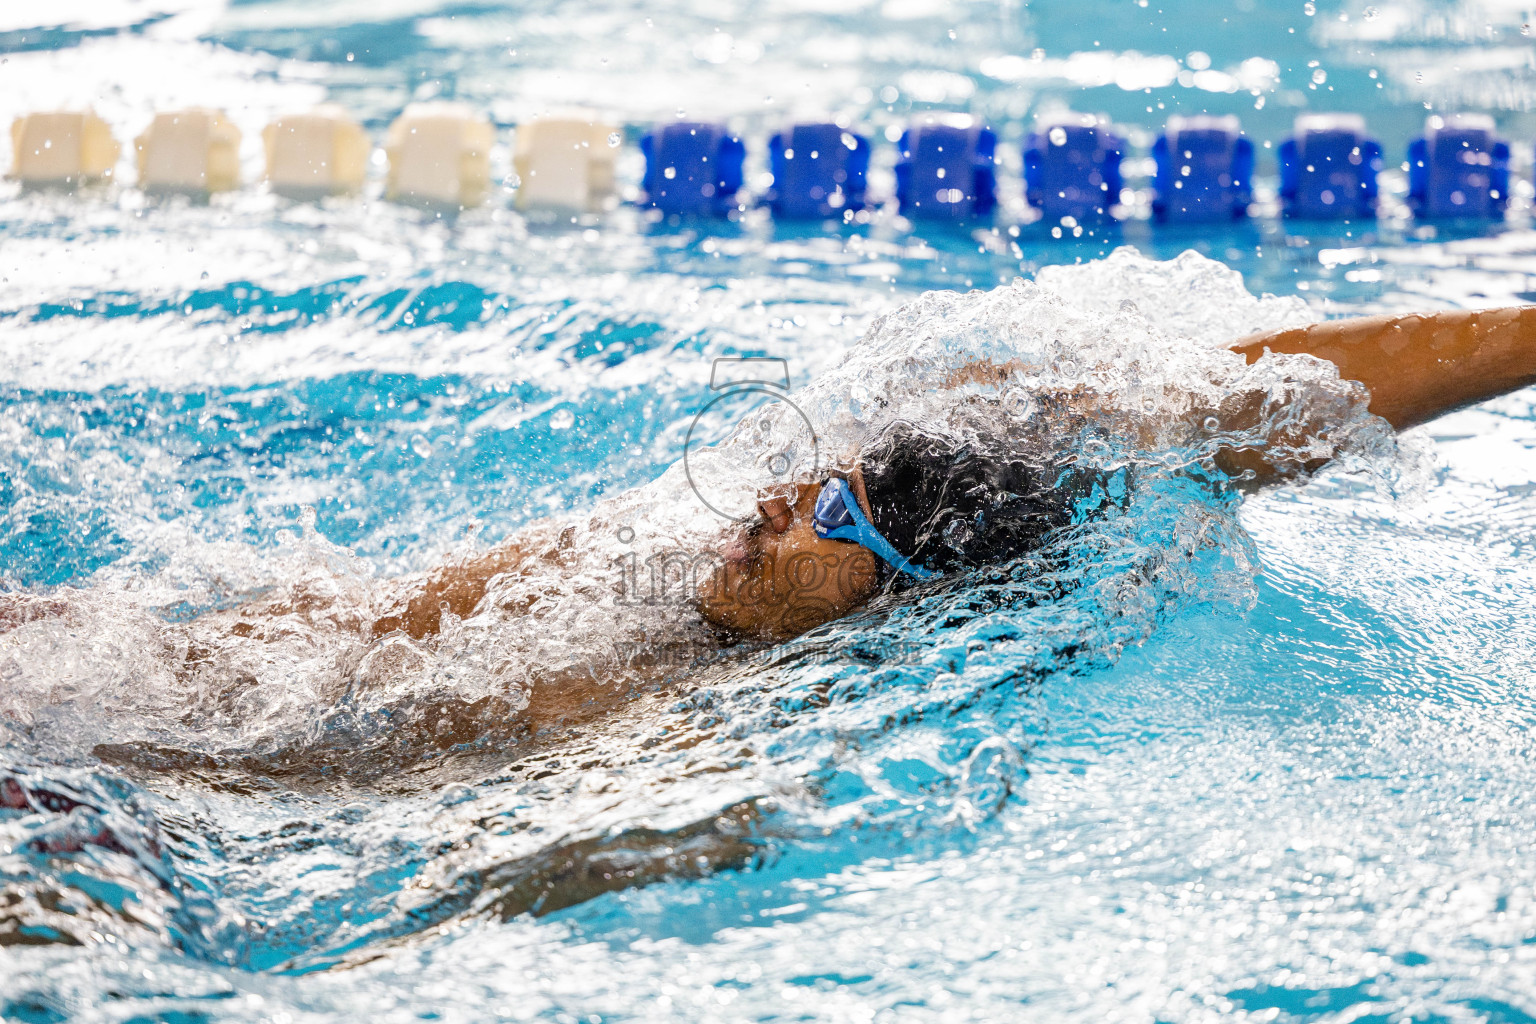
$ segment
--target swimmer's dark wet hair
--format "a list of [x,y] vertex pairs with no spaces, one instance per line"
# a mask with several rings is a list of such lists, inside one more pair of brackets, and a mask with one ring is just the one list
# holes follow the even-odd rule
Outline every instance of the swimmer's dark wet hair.
[[1050,532],[1072,523],[1083,498],[1094,489],[1090,476],[1066,466],[1044,464],[1010,454],[1008,445],[999,439],[980,437],[961,440],[925,431],[909,423],[897,422],[884,429],[861,453],[860,462],[874,526],[909,560],[933,571],[946,572],[1006,562],[1040,547]]

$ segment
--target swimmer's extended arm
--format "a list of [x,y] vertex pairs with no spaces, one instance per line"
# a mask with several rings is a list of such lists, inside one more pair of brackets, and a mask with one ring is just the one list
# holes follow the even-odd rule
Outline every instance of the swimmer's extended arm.
[[441,567],[425,576],[407,580],[394,608],[371,624],[371,633],[376,638],[398,630],[418,639],[441,631],[444,611],[460,618],[468,617],[483,598],[493,577],[515,568],[521,560],[519,551],[498,549],[473,559]]
[[1399,316],[1382,316],[1318,323],[1307,327],[1256,335],[1238,341],[1231,347],[1253,364],[1266,352],[1311,354],[1336,364],[1342,378],[1362,382],[1370,393],[1369,410],[1400,430],[1419,425],[1456,409],[1536,383],[1536,305],[1477,311],[1449,311]]
[[[1370,393],[1369,410],[1402,431],[1458,409],[1536,383],[1536,305],[1476,311],[1453,310],[1433,313],[1367,317],[1318,323],[1306,327],[1251,335],[1230,346],[1252,364],[1266,352],[1316,355],[1337,365],[1341,378],[1361,382]],[[945,385],[999,384],[1024,364],[1016,360],[1006,364],[975,362],[950,373]]]
[[[1536,305],[1479,311],[1450,311],[1323,322],[1306,327],[1249,336],[1231,346],[1253,364],[1267,352],[1311,355],[1335,363],[1341,378],[1362,383],[1370,394],[1368,409],[1401,431],[1463,407],[1536,383]],[[1265,449],[1227,448],[1218,453],[1216,463],[1225,471],[1258,486],[1301,470],[1316,470],[1326,459],[1299,465],[1273,462]],[[1237,411],[1238,418],[1257,412],[1252,408]]]
[[[233,620],[228,629],[237,636],[248,637],[263,633],[266,623],[278,617],[298,617],[310,622],[327,621],[346,631],[363,630],[375,639],[398,630],[418,639],[441,632],[445,612],[461,618],[471,615],[485,595],[493,578],[516,569],[522,562],[522,551],[505,546],[473,558],[446,565],[427,573],[386,581],[385,613],[375,619],[362,604],[339,599],[334,587],[299,582],[274,595],[240,606],[227,615]],[[0,601],[0,634],[26,618],[29,608],[14,609]]]
[[463,618],[471,615],[487,593],[493,579],[522,569],[534,562],[554,564],[570,543],[568,530],[555,520],[546,520],[521,529],[517,534],[489,552],[443,566],[424,576],[403,580],[394,607],[370,626],[374,638],[398,630],[418,639],[441,631],[444,612]]
[[[254,636],[266,621],[279,616],[297,616],[310,620],[325,619],[346,630],[362,630],[377,638],[398,631],[418,639],[440,633],[445,615],[466,618],[474,613],[498,577],[511,577],[538,564],[547,568],[557,564],[570,543],[569,528],[555,520],[545,520],[525,527],[490,551],[453,561],[427,573],[387,581],[382,601],[384,614],[374,618],[355,600],[339,601],[335,586],[299,584],[274,597],[246,605],[231,612],[231,631],[240,636]],[[32,612],[27,608],[0,602],[0,634]],[[532,603],[500,605],[503,611],[526,611]]]
[[[1239,340],[1230,347],[1253,364],[1267,352],[1313,355],[1336,364],[1342,379],[1358,381],[1370,392],[1369,410],[1401,431],[1463,407],[1536,383],[1536,305],[1477,311],[1452,310],[1434,313],[1370,317],[1318,323],[1301,328],[1258,334]],[[1264,450],[1227,448],[1218,455],[1217,462],[1234,476],[1248,471],[1250,480],[1259,484],[1301,469],[1315,469],[1321,462],[1304,466],[1273,464]],[[981,362],[963,367],[950,375],[947,385],[998,385],[1022,364]],[[1239,419],[1260,412],[1256,405],[1231,411]],[[1243,425],[1224,423],[1225,430]]]

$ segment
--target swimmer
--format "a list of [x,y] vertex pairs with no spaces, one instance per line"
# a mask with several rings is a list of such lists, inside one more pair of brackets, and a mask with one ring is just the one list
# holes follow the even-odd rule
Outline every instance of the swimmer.
[[[1100,481],[1041,452],[1031,456],[981,449],[897,422],[866,443],[849,470],[758,498],[757,519],[723,544],[719,564],[693,601],[703,620],[728,637],[783,641],[850,613],[886,589],[901,589],[935,576],[1008,561],[1038,548],[1051,531],[1072,521],[1074,505]],[[1536,383],[1536,306],[1331,321],[1243,338],[1229,346],[1252,364],[1267,352],[1313,356],[1333,363],[1341,378],[1365,386],[1371,411],[1400,432],[1471,404]],[[264,621],[283,614],[326,619],[336,628],[381,639],[395,634],[423,639],[440,633],[447,614],[462,619],[475,614],[495,581],[559,572],[570,538],[562,524],[546,521],[529,525],[492,551],[392,584],[383,615],[372,616],[325,584],[302,586],[280,599],[238,609],[228,629],[238,636],[260,635]],[[1255,447],[1226,447],[1215,456],[1218,467],[1250,488],[1316,470],[1322,461],[1296,465]],[[34,619],[65,613],[60,600],[21,593],[0,596],[0,634]],[[1003,384],[1022,367],[1018,364],[971,363],[951,376],[950,385]],[[1221,409],[1221,431],[1240,430],[1259,415],[1257,394],[1252,404]],[[1077,394],[1052,398],[1091,420],[1093,395]],[[1323,434],[1334,424],[1296,425],[1298,444],[1308,430]]]
[[[896,422],[863,447],[852,470],[758,499],[758,519],[725,546],[718,569],[695,603],[704,620],[730,635],[783,641],[856,610],[888,587],[904,587],[934,576],[1007,561],[1039,547],[1047,533],[1071,521],[1074,507],[1095,482],[1092,476],[1052,462],[1048,453],[1032,458],[997,455]],[[1479,311],[1457,311],[1332,321],[1244,338],[1230,346],[1251,364],[1268,352],[1313,356],[1333,363],[1342,379],[1361,383],[1369,394],[1369,410],[1400,432],[1460,408],[1536,383],[1536,305]],[[538,524],[487,554],[409,582],[395,609],[371,624],[375,637],[399,630],[419,639],[439,632],[444,611],[463,618],[475,612],[495,577],[559,562],[560,535]],[[1253,487],[1318,469],[1323,461],[1290,464],[1257,447],[1227,447],[1216,455],[1219,468]],[[952,377],[951,384],[1003,383],[1021,367],[975,362]],[[1260,412],[1254,405],[1225,411],[1221,430],[1237,429]],[[1062,396],[1091,415],[1091,395]]]
[[[1055,452],[963,443],[899,421],[876,434],[841,472],[758,497],[756,521],[735,531],[694,607],[723,640],[782,641],[859,610],[879,595],[1028,555],[1079,514],[1103,477],[1056,460]],[[1252,364],[1267,352],[1308,355],[1326,360],[1369,393],[1369,410],[1400,431],[1459,408],[1536,383],[1536,311],[1534,307],[1336,321],[1245,338],[1230,346]],[[321,580],[275,601],[209,615],[240,637],[283,632],[282,616],[328,622],[339,631],[380,641],[429,638],[483,608],[499,581],[524,577],[534,583],[561,569],[571,544],[568,525],[548,521],[531,525],[495,549],[418,578],[392,582],[391,604],[378,615]],[[539,678],[521,705],[494,697],[391,716],[391,756],[379,771],[398,771],[400,750],[439,751],[485,738],[494,721],[496,751],[556,751],[608,728],[632,739],[640,711],[627,724],[619,706],[638,703],[661,670],[620,687],[602,679]],[[687,834],[698,863],[657,856],[643,863],[625,846],[627,874],[608,877],[608,846],[563,845],[534,860],[537,893],[525,899],[515,885],[506,913],[543,912],[609,889],[744,861],[755,810],[743,804],[731,810],[729,829],[708,820]],[[1216,453],[1217,466],[1243,486],[1254,487],[1316,470],[1322,460],[1296,461],[1270,448],[1228,447]],[[349,747],[339,761],[300,750],[230,761],[278,780],[336,779],[359,759]],[[180,765],[223,772],[225,761],[201,754],[124,743],[95,748],[101,760],[152,773]],[[0,810],[67,815],[78,801],[18,776],[0,777]],[[0,595],[0,633],[70,611],[51,596]],[[953,386],[1002,384],[1022,371],[1018,364],[972,363],[951,375]],[[1224,407],[1218,429],[1240,431],[1261,413],[1259,396]],[[1089,422],[1096,416],[1095,395],[1041,396]],[[1297,418],[1294,450],[1303,449],[1306,435],[1333,426]],[[71,833],[62,849],[81,843],[114,846],[115,836]],[[659,849],[678,840],[670,833],[653,837]],[[187,672],[202,656],[187,650]]]

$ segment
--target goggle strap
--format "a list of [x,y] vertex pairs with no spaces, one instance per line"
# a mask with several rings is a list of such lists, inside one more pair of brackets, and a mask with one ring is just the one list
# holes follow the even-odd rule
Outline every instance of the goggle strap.
[[827,482],[837,487],[853,524],[822,532],[826,537],[853,541],[860,544],[878,556],[893,568],[922,581],[941,574],[916,565],[900,554],[894,547],[863,514],[858,502],[845,481],[839,478],[833,478]]

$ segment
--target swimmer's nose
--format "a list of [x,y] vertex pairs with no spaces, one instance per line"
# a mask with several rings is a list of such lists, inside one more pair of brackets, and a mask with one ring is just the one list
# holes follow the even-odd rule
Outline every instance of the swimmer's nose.
[[790,520],[789,504],[786,498],[781,496],[760,499],[756,505],[759,513],[775,533],[783,534],[789,528]]

